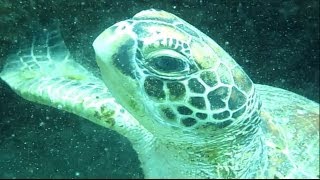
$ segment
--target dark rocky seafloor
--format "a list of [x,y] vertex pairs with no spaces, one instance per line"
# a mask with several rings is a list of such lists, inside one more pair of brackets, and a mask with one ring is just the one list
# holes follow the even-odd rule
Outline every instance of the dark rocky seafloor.
[[[0,68],[9,53],[19,48],[21,44],[30,39],[35,26],[46,26],[54,19],[59,21],[61,30],[66,43],[74,57],[89,61],[83,62],[88,66],[95,66],[93,49],[91,45],[94,39],[106,28],[117,22],[131,17],[142,10],[152,8],[162,9],[175,14],[196,27],[212,38],[229,53],[243,68],[255,83],[266,84],[283,88],[304,96],[319,103],[319,0],[285,0],[281,1],[267,0],[228,1],[190,0],[181,1],[175,0],[117,0],[81,0],[77,1],[55,0],[0,0]],[[109,130],[87,121],[74,115],[48,107],[28,102],[15,94],[10,89],[4,82],[0,80],[0,178],[139,178],[143,177],[136,154],[126,139]]]

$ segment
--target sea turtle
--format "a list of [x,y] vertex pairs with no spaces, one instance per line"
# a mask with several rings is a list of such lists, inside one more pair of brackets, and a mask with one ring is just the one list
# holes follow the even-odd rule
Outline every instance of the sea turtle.
[[34,40],[31,48],[19,52],[9,57],[0,77],[18,94],[28,100],[71,112],[119,133],[128,138],[137,153],[146,178],[301,178],[319,178],[319,104],[291,92],[281,89],[265,85],[254,84],[238,64],[213,40],[188,23],[173,14],[160,10],[149,9],[138,13],[130,19],[119,22],[104,30],[93,42],[97,62],[102,78],[94,74],[72,59],[58,31],[48,31],[46,39],[42,45],[39,37]]

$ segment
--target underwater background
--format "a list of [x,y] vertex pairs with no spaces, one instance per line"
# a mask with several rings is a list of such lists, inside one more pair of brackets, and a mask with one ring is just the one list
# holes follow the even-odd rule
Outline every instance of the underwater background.
[[[319,103],[319,0],[248,0],[244,1],[232,0],[103,0],[77,0],[73,1],[61,0],[0,0],[0,67],[2,67],[7,56],[19,48],[25,42],[31,39],[35,27],[42,26],[49,26],[53,20],[60,22],[60,28],[66,44],[75,58],[86,65],[94,68],[95,64],[92,42],[102,31],[117,22],[131,17],[142,10],[153,8],[165,10],[174,14],[190,23],[213,39],[233,57],[255,83],[265,84],[286,89],[306,97]],[[17,95],[0,79],[0,178],[143,178],[143,173],[136,154],[127,139],[105,128],[101,127],[75,115],[45,106],[28,102]]]

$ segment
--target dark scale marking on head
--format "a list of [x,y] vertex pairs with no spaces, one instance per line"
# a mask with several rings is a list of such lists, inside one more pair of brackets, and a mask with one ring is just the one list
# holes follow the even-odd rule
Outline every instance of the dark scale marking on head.
[[227,97],[228,93],[228,88],[226,87],[220,87],[215,90],[210,92],[209,94],[208,92],[208,99],[210,103],[211,107],[211,109],[218,109],[222,108],[226,106],[225,102],[222,101],[222,99],[225,99]]
[[217,120],[221,120],[228,119],[230,116],[230,112],[229,111],[225,111],[220,113],[214,114],[213,113],[212,117]]
[[169,88],[170,97],[169,95],[170,100],[175,100],[180,99],[184,97],[186,92],[185,86],[181,83],[177,82],[168,82],[167,85],[168,90]]
[[191,115],[192,114],[192,110],[185,106],[179,106],[177,109],[180,114],[183,115]]
[[188,81],[188,86],[192,92],[199,93],[203,93],[205,91],[205,87],[195,78],[193,78]]
[[218,83],[217,78],[214,72],[204,71],[206,72],[202,72],[200,76],[200,77],[208,86],[212,87],[216,85]]
[[176,118],[176,116],[173,111],[169,108],[163,108],[162,111],[165,116],[170,120],[175,120]]
[[236,111],[232,114],[232,118],[236,118],[235,119],[242,115],[245,111],[246,110],[246,106],[245,106],[240,109]]
[[170,43],[170,38],[166,38],[166,47],[169,47]]
[[233,87],[232,88],[230,98],[228,102],[229,108],[232,110],[238,109],[239,108],[247,102],[247,99],[245,95],[240,91],[237,88]]
[[198,122],[193,118],[189,118],[191,117],[183,119],[182,120],[182,124],[186,126],[186,127],[190,127],[196,124]]
[[189,102],[191,105],[199,109],[205,109],[206,105],[205,107],[205,101],[203,97],[190,97]]
[[176,39],[172,39],[172,43],[171,48],[175,48],[177,41]]
[[132,51],[135,51],[131,48],[134,46],[134,40],[130,39],[120,47],[118,52],[112,55],[112,61],[115,66],[124,74],[131,77],[133,80],[135,77],[132,65],[130,60],[135,52]]
[[196,113],[196,117],[197,117],[204,120],[205,119],[207,118],[207,114],[203,113]]
[[183,48],[187,49],[189,47],[188,44],[184,43],[183,44]]
[[157,40],[159,41],[159,45],[162,46],[163,46],[164,42],[164,39],[159,39],[161,40]]
[[154,78],[153,78],[149,76],[145,79],[144,86],[146,93],[150,96],[154,97],[158,99],[163,99],[165,98],[165,94],[163,90],[163,85],[164,85],[162,81],[158,79]]
[[175,49],[180,52],[182,51],[180,50],[184,49],[180,46],[179,46]]
[[187,49],[183,51],[185,52],[184,53],[188,55],[190,55],[190,51],[191,50]]

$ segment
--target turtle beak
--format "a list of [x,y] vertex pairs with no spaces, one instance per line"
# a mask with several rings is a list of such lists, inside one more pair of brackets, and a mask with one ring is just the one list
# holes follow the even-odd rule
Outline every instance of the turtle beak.
[[[129,61],[135,60],[135,55],[137,47],[136,38],[136,34],[132,30],[130,24],[126,23],[126,21],[122,21],[110,27],[104,31],[97,37],[93,43],[93,46],[97,57],[104,63],[109,63],[109,61],[117,65],[117,64],[121,63],[122,67],[117,67],[118,70],[124,71],[128,70],[130,65],[133,64]],[[119,60],[121,62],[115,62]],[[128,74],[129,72],[123,72]]]
[[[96,59],[99,67],[101,71],[102,76],[105,74],[110,74],[109,72],[115,71],[112,76],[119,75],[124,75],[129,77],[135,80],[134,66],[133,64],[136,58],[137,42],[136,34],[132,30],[130,24],[125,21],[123,21],[114,25],[107,29],[98,36],[93,43],[94,51],[95,49]],[[104,77],[107,78],[114,78],[112,77]]]
[[118,100],[120,104],[124,105],[125,107],[129,104],[133,104],[131,99],[136,99],[137,94],[135,93],[139,92],[139,85],[136,80],[135,63],[137,47],[137,35],[133,33],[132,29],[130,25],[127,21],[122,21],[105,30],[97,37],[93,43],[94,48],[96,56],[96,60],[100,70],[103,81],[114,96]]

